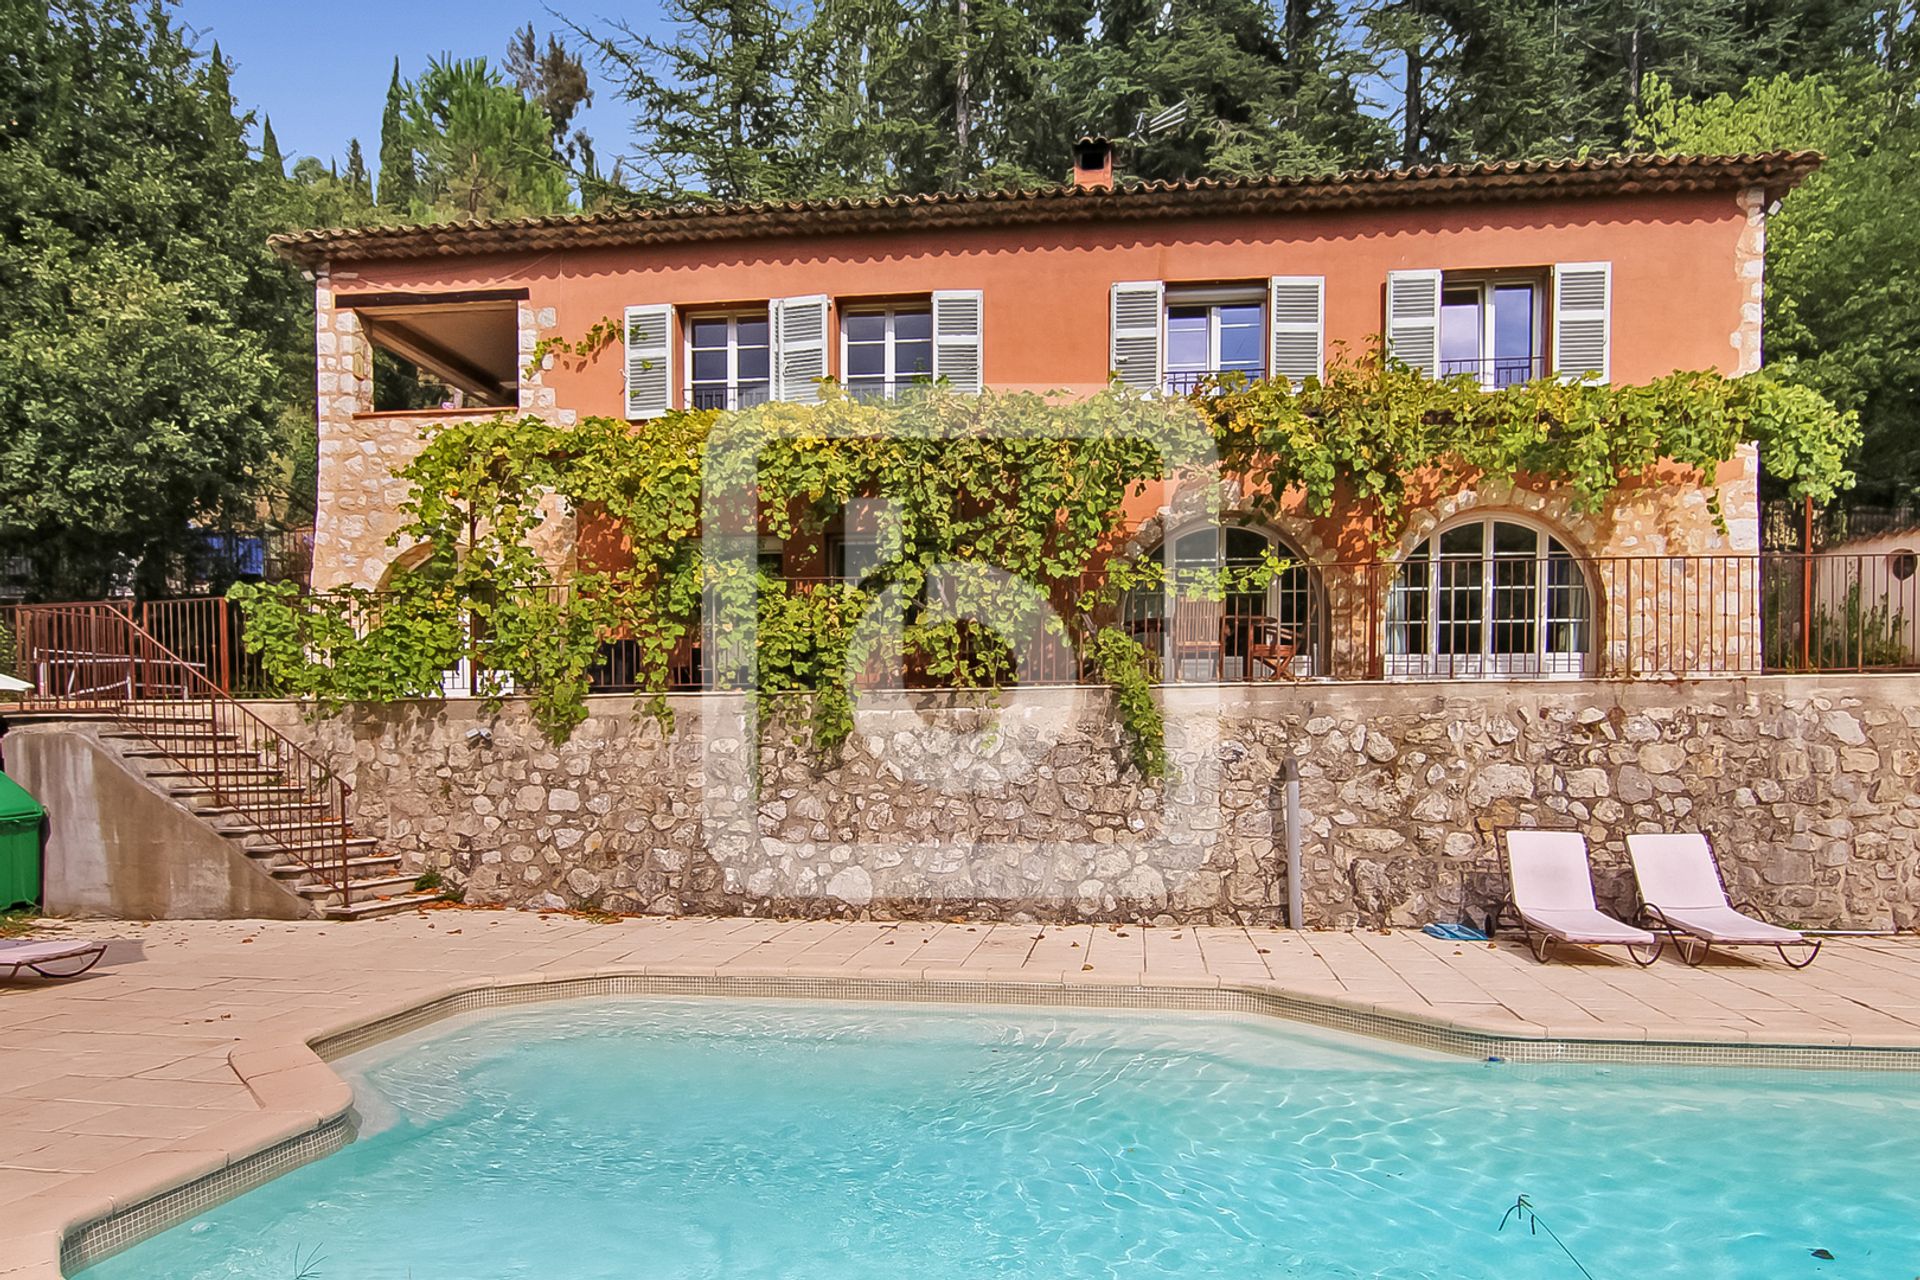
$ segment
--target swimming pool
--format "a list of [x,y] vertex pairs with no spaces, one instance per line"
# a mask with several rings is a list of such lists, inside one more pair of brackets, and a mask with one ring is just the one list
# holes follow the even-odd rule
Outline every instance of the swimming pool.
[[[626,998],[468,1016],[340,1061],[364,1118],[359,1141],[84,1271],[87,1280],[230,1278],[337,1280],[477,1280],[658,1277],[951,1278],[1016,1276],[1479,1277],[1532,1280],[1592,1277],[1915,1277],[1920,1266],[1920,1077],[1888,1073],[1728,1072],[1691,1068],[1545,1067],[1461,1061],[1250,1016]],[[1502,1216],[1522,1194],[1568,1251]]]

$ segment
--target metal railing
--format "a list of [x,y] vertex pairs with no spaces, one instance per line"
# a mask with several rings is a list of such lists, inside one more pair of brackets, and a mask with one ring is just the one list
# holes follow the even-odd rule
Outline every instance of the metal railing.
[[1444,360],[1440,362],[1441,377],[1470,376],[1481,382],[1483,386],[1497,389],[1518,385],[1545,376],[1547,369],[1544,355],[1535,354],[1523,356],[1500,356],[1484,358]]
[[[349,789],[330,769],[233,698],[200,661],[183,657],[138,623],[127,608],[115,603],[13,606],[5,615],[13,673],[36,688],[29,704],[37,709],[107,713],[161,754],[172,768],[211,798],[213,816],[244,837],[261,838],[339,894],[342,907],[351,904]],[[160,613],[186,636],[208,638],[205,615],[220,616],[206,606],[226,601],[178,601]]]
[[[1140,643],[1164,683],[1233,683],[1281,680],[1513,680],[1570,677],[1629,680],[1808,672],[1920,669],[1920,561],[1903,554],[1444,557],[1407,562],[1293,563],[1264,589],[1193,601],[1146,589],[1109,602],[1091,615],[1092,625],[1121,628]],[[199,679],[223,694],[271,696],[275,692],[257,657],[246,653],[244,611],[220,597],[62,607],[113,611],[167,652],[171,662],[142,677],[142,697],[182,696],[178,688]],[[1022,613],[1008,638],[988,623],[969,623],[962,655],[971,659],[991,646],[1013,682],[1031,685],[1095,682],[1077,602],[1100,591],[1103,580],[1095,575],[1046,592],[1062,624],[1044,628]],[[668,662],[668,687],[685,690],[739,687],[751,669],[736,627],[716,627],[715,609],[676,621],[683,632]],[[43,659],[58,688],[35,682],[47,694],[67,700],[125,696],[125,655],[110,650]],[[491,655],[488,628],[470,617],[437,692],[444,697],[511,693],[513,681]],[[927,687],[940,683],[924,658],[882,633],[866,637],[857,682]],[[637,640],[625,632],[607,638],[589,678],[596,692],[629,691],[645,683]],[[839,591],[856,613],[879,598],[885,583],[789,577],[769,579],[769,590],[793,596]],[[777,632],[797,652],[761,652],[756,664],[769,672],[840,644],[838,635],[795,639],[790,619]],[[0,668],[21,613],[49,606],[0,606]],[[379,623],[383,606],[376,597],[347,620],[361,634]],[[839,627],[846,611],[799,610],[796,615]],[[567,589],[543,588],[550,603],[565,604]],[[890,605],[913,619],[919,602]]]
[[1211,384],[1226,386],[1258,382],[1266,376],[1263,368],[1243,369],[1166,370],[1163,374],[1163,388],[1169,395],[1189,395]]
[[690,385],[686,390],[686,403],[691,409],[712,410],[737,410],[767,404],[770,398],[770,382],[765,380],[730,383],[703,383]]

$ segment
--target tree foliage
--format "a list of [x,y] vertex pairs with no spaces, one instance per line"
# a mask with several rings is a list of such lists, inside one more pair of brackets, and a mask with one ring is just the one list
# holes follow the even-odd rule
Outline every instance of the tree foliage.
[[1911,88],[1881,71],[1866,69],[1844,78],[1779,76],[1750,82],[1736,93],[1686,100],[1662,80],[1651,81],[1633,140],[1644,147],[1680,151],[1743,151],[1785,147],[1818,149],[1828,156],[1823,168],[1789,196],[1769,222],[1765,329],[1769,364],[1781,377],[1806,385],[1862,418],[1863,441],[1857,464],[1866,497],[1884,501],[1908,500],[1920,490],[1920,261],[1920,224],[1912,215],[1913,192],[1920,189],[1920,125]]
[[246,520],[269,469],[284,385],[281,357],[310,339],[310,322],[291,332],[281,306],[287,273],[264,249],[270,175],[248,152],[245,117],[235,115],[225,63],[195,52],[164,9],[122,0],[7,2],[0,35],[0,314],[0,555],[31,555],[44,594],[99,594],[130,569],[138,587],[157,590],[195,544],[192,525]]

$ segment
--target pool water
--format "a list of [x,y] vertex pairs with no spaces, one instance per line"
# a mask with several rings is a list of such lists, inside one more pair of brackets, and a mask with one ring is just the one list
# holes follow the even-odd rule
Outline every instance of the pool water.
[[[1529,1066],[1446,1059],[1277,1022],[1219,1016],[701,1000],[607,1000],[472,1016],[343,1060],[365,1122],[357,1142],[87,1270],[88,1280],[209,1277],[429,1280],[703,1277],[883,1278],[1175,1276],[1408,1277],[1593,1278],[1920,1277],[1920,1076]],[[1524,1193],[1544,1230],[1500,1220]]]

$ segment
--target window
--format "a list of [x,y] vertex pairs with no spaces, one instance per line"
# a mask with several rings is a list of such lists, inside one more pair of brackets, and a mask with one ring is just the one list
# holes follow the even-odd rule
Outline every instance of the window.
[[1445,282],[1441,294],[1440,367],[1441,376],[1469,375],[1477,378],[1484,387],[1497,389],[1517,384],[1545,374],[1540,287],[1533,281]]
[[766,403],[770,390],[770,349],[768,316],[763,311],[689,317],[686,325],[689,379],[686,402],[689,408],[734,410]]
[[[1317,571],[1277,537],[1259,528],[1205,525],[1176,535],[1149,557],[1163,562],[1167,587],[1130,591],[1124,605],[1123,624],[1149,651],[1160,654],[1168,679],[1258,679],[1309,676],[1321,670],[1321,596]],[[1264,587],[1227,592],[1222,600],[1207,598],[1217,592],[1194,588],[1217,581],[1220,569],[1250,569],[1266,563],[1269,554],[1289,564]],[[1258,655],[1275,653],[1278,645],[1293,655],[1283,666]]]
[[893,399],[903,387],[932,383],[934,374],[932,312],[927,304],[916,303],[890,307],[852,310],[843,315],[841,365],[844,386],[851,395],[864,399]]
[[1414,547],[1395,578],[1388,605],[1386,646],[1388,675],[1582,674],[1593,645],[1592,602],[1585,575],[1566,547],[1549,534],[1515,521],[1487,518],[1456,524]]
[[1166,309],[1165,387],[1168,392],[1185,395],[1210,377],[1226,373],[1241,373],[1250,381],[1265,376],[1265,306],[1258,299],[1219,301],[1184,300],[1173,294]]

